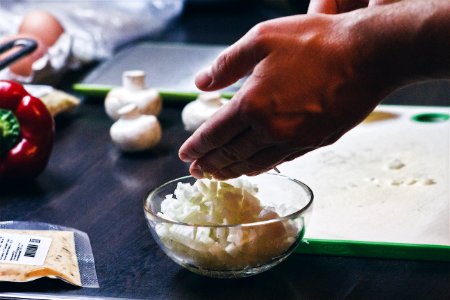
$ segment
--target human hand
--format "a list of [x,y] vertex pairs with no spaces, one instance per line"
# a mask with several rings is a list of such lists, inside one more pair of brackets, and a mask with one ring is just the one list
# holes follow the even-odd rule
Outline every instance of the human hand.
[[[450,68],[448,57],[448,32],[441,28],[447,28],[449,4],[447,0],[433,0],[433,5],[420,1],[404,1],[407,5],[394,4],[378,6],[335,15],[314,14],[276,19],[259,24],[233,45],[224,51],[209,68],[199,74],[196,79],[196,85],[202,90],[211,91],[223,88],[250,74],[246,81],[230,102],[224,106],[198,129],[191,136],[180,148],[179,156],[183,161],[191,162],[190,171],[193,176],[200,178],[206,171],[219,180],[245,175],[256,175],[317,148],[331,144],[364,119],[384,97],[398,87],[419,80],[449,76]],[[428,13],[421,14],[425,7]]]
[[331,144],[347,131],[358,123],[371,111],[383,94],[368,87],[367,79],[354,73],[355,55],[350,36],[341,27],[342,18],[324,16],[299,16],[282,18],[260,24],[254,28],[240,40],[219,56],[210,69],[198,75],[196,83],[199,88],[206,91],[220,89],[233,83],[248,73],[252,72],[242,87],[228,104],[200,127],[182,146],[179,153],[181,160],[193,162],[189,171],[196,177],[202,177],[204,170],[220,180],[239,176],[243,174],[254,175],[268,170],[283,162],[299,156],[319,147]]

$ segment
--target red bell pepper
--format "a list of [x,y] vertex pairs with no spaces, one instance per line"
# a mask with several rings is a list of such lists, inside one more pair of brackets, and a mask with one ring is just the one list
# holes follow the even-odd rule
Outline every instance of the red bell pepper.
[[0,80],[0,183],[5,181],[30,179],[34,178],[44,170],[48,162],[52,150],[54,135],[54,122],[53,118],[48,110],[41,100],[30,95],[21,84],[12,81]]

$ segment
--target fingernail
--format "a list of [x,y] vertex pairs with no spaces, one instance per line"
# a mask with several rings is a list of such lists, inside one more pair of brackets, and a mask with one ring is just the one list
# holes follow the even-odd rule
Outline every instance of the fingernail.
[[198,73],[197,74],[195,78],[195,83],[198,88],[206,88],[210,86],[213,80],[212,75],[211,67],[207,67]]
[[201,167],[198,165],[194,163],[191,166],[190,171],[191,175],[196,178],[199,179],[203,178],[203,175],[204,173]]
[[189,155],[183,152],[179,152],[178,157],[179,155],[180,160],[182,160],[184,162],[192,162],[194,159]]
[[188,143],[186,142],[179,148],[178,153],[178,155],[181,160],[185,162],[192,162],[196,159],[186,150]]

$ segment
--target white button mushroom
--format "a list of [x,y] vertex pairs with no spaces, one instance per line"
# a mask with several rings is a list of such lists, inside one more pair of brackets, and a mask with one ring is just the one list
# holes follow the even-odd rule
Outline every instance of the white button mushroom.
[[145,83],[145,72],[140,70],[132,70],[128,71],[125,71],[122,76],[122,86],[114,88],[108,93],[105,99],[105,111],[111,119],[116,120],[119,118],[118,110],[129,103],[134,103],[141,114],[152,115],[158,116],[162,107],[162,98],[156,89],[148,88]]
[[200,94],[196,100],[189,103],[183,109],[181,117],[186,130],[189,131],[193,131],[197,129],[200,125],[208,119],[228,101],[222,98],[218,92],[211,92],[209,93],[204,93]]
[[110,135],[113,142],[118,148],[125,152],[135,152],[150,149],[159,143],[161,139],[162,131],[159,121],[154,115],[146,115],[140,114],[135,104],[128,104],[117,111],[120,117],[110,128]]

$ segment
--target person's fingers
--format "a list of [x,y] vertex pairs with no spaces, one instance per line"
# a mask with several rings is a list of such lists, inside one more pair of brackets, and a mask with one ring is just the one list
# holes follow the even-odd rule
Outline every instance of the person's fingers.
[[402,1],[403,0],[370,0],[369,6],[374,6],[381,5],[390,4]]
[[[257,92],[259,84],[250,78],[243,85],[239,91],[234,95],[232,99],[199,127],[183,144],[179,150],[179,155],[180,159],[186,162],[192,162],[202,157],[206,154],[216,149],[225,145],[242,134],[251,127],[254,127],[268,114],[260,111],[270,109],[263,104],[264,101],[258,101],[257,106],[252,99],[261,99],[261,93]],[[260,137],[258,132],[256,135]]]
[[190,166],[189,171],[191,175],[195,178],[200,179],[204,177],[205,176],[205,172],[204,171],[200,165],[198,165],[197,161],[193,161]]
[[291,161],[304,155],[305,154],[318,148],[319,147],[313,147],[315,148],[310,147],[312,148],[305,148],[299,151],[292,153],[284,158],[283,162],[286,162]]
[[254,36],[260,34],[258,31],[261,26],[259,25],[251,30],[233,45],[223,51],[210,66],[200,71],[196,76],[195,83],[198,88],[205,91],[210,91],[220,89],[230,85],[234,83],[252,71],[254,67],[266,54],[263,43],[258,42],[258,38]]
[[336,0],[311,0],[308,9],[307,13],[310,14],[317,13],[330,14],[334,14],[338,13],[337,10]]
[[222,169],[211,172],[214,178],[221,180],[229,179],[238,177],[242,175],[248,175],[251,173],[260,173],[273,168],[274,166],[278,165],[286,154],[281,154],[279,147],[272,147],[263,150],[257,153],[253,156],[244,161],[237,162]]
[[227,144],[211,151],[199,159],[197,162],[206,172],[213,173],[230,165],[235,163],[244,161],[258,152],[261,151],[269,146],[267,142],[258,134],[250,128],[237,136]]
[[198,128],[182,145],[179,150],[179,156],[182,161],[191,162],[201,157],[207,153],[217,148],[226,144],[248,128],[248,123],[239,111],[239,104],[237,100],[232,100],[225,105],[209,119]]
[[[312,0],[309,5],[308,10],[308,14],[316,13],[331,14],[337,14],[352,11],[361,8],[369,6],[369,0]],[[378,0],[381,1],[390,1],[388,0]]]
[[[275,146],[273,147],[267,148],[257,153],[251,157],[244,161],[241,161],[211,173],[216,179],[224,180],[226,179],[238,177],[242,175],[246,175],[253,176],[270,170],[285,161],[285,158],[290,156],[289,151],[287,147],[279,146]],[[305,148],[296,152],[299,157],[300,156],[312,150],[312,148]]]
[[342,136],[345,131],[332,125],[308,119],[303,121],[303,128],[310,128],[306,131],[298,130],[295,138],[290,138],[286,140],[258,134],[256,130],[251,127],[228,144],[218,148],[195,161],[191,170],[200,176],[205,172],[212,174],[216,179],[226,179],[236,177],[243,175],[255,175],[269,170],[281,163],[292,160],[320,147],[332,144]]

